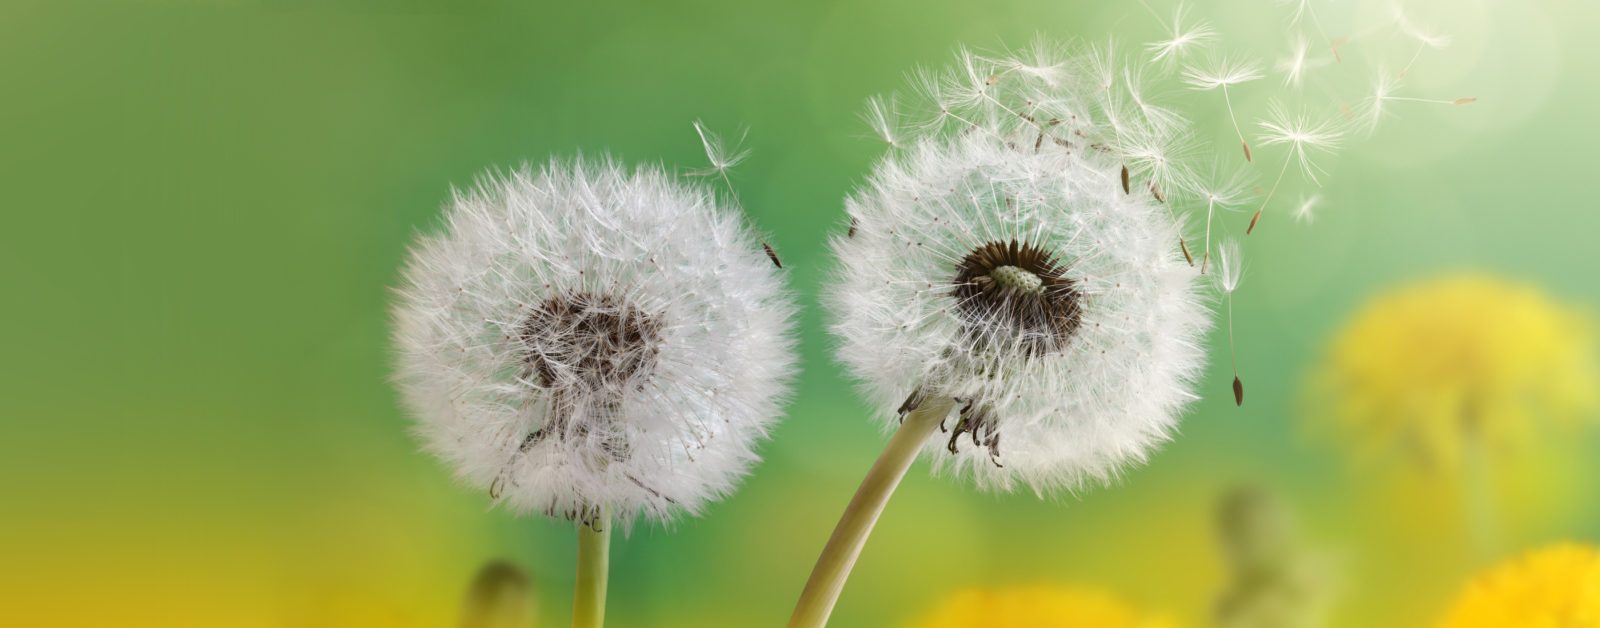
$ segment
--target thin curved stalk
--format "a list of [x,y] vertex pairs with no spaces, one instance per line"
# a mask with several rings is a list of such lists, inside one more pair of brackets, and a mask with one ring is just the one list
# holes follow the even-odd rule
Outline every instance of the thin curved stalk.
[[609,513],[602,512],[591,525],[579,524],[578,529],[579,540],[572,627],[577,628],[600,628],[604,625],[605,606],[608,580],[610,524]]
[[889,499],[914,460],[918,451],[949,412],[954,403],[953,398],[926,399],[919,407],[908,414],[877,460],[870,469],[844,512],[811,573],[788,625],[792,628],[819,628],[825,626],[851,570]]

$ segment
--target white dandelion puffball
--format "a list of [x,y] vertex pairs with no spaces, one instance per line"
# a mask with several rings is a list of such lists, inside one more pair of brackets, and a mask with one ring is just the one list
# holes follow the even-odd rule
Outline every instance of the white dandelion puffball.
[[962,53],[960,70],[943,79],[924,79],[935,119],[878,163],[869,180],[847,200],[851,231],[833,240],[840,267],[829,294],[842,360],[867,389],[871,401],[889,423],[934,395],[957,400],[943,434],[928,441],[922,450],[942,470],[973,477],[981,487],[1010,491],[1020,482],[1041,495],[1110,479],[1127,463],[1140,461],[1171,434],[1204,360],[1201,346],[1211,313],[1200,292],[1199,270],[1186,261],[1175,220],[1163,204],[1169,196],[1188,192],[1172,168],[1130,176],[1128,155],[1116,146],[1140,146],[1143,155],[1168,132],[1141,121],[1138,104],[1110,93],[1091,62],[1042,47],[1022,57],[986,59]]
[[795,308],[774,265],[740,215],[703,186],[683,184],[653,165],[629,171],[613,161],[579,161],[485,176],[469,191],[457,192],[446,207],[444,232],[419,238],[405,267],[395,312],[399,386],[427,450],[446,461],[461,479],[517,512],[535,511],[590,523],[604,511],[625,522],[641,514],[662,522],[679,512],[697,513],[708,502],[728,494],[758,458],[753,448],[779,417],[795,366],[792,331]]

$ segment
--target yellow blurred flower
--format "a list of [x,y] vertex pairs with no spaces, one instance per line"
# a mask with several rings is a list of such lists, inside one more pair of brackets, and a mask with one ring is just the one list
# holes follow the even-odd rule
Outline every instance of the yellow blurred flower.
[[915,628],[1172,628],[1176,625],[1166,617],[1148,614],[1134,608],[1111,593],[1098,589],[1066,585],[1035,585],[1002,589],[970,588],[955,592],[929,613],[910,625]]
[[1600,553],[1593,546],[1566,544],[1537,550],[1482,574],[1470,582],[1438,624],[1435,628],[1600,628]]
[[1403,287],[1373,299],[1331,342],[1328,359],[1313,379],[1314,408],[1361,457],[1393,452],[1413,456],[1430,468],[1454,468],[1461,465],[1469,447],[1483,447],[1487,453],[1525,449],[1546,427],[1575,424],[1592,417],[1600,404],[1600,370],[1597,366],[1589,317],[1549,299],[1536,288],[1481,274],[1458,274]]

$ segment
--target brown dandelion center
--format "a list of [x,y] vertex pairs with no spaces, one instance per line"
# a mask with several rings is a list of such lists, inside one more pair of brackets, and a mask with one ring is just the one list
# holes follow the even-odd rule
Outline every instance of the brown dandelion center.
[[525,362],[543,387],[579,393],[621,393],[624,386],[638,376],[647,375],[655,368],[662,325],[657,317],[613,296],[584,293],[568,293],[551,296],[532,311],[518,332],[526,352]]
[[[609,428],[609,423],[616,420],[625,391],[654,370],[659,354],[662,326],[659,316],[642,310],[615,296],[576,292],[553,295],[535,307],[520,326],[516,338],[521,342],[528,376],[536,376],[540,385],[548,390],[549,416],[539,428],[527,434],[488,491],[497,499],[507,484],[516,485],[516,478],[510,475],[514,461],[548,438],[582,440],[599,437],[598,449],[607,461],[623,461],[630,456],[629,442],[620,433]],[[597,522],[598,507],[588,506],[557,512],[554,505],[545,511],[552,516],[561,516],[593,526]],[[657,497],[671,501],[632,476],[628,479]]]
[[993,241],[979,246],[960,261],[953,283],[958,308],[968,322],[968,332],[978,339],[991,342],[998,338],[1004,341],[1014,340],[1031,356],[1063,349],[1081,323],[1081,295],[1074,281],[1065,276],[1066,268],[1050,253],[1031,244],[1021,243],[1014,239],[1008,242]]

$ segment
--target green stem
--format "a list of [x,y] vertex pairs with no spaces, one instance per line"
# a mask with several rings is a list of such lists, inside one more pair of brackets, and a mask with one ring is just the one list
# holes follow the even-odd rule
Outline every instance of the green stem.
[[1468,433],[1463,444],[1463,504],[1475,559],[1481,562],[1491,559],[1498,555],[1499,535],[1499,519],[1495,502],[1496,498],[1491,463],[1486,445],[1476,434]]
[[852,568],[860,554],[870,533],[892,494],[905,474],[923,444],[947,415],[954,403],[953,398],[927,399],[906,417],[880,456],[870,469],[844,512],[811,573],[788,625],[792,628],[820,628],[825,626]]
[[579,542],[572,627],[577,628],[600,628],[604,625],[605,606],[608,576],[610,527],[609,514],[603,511],[591,525],[579,524],[578,529]]

